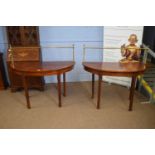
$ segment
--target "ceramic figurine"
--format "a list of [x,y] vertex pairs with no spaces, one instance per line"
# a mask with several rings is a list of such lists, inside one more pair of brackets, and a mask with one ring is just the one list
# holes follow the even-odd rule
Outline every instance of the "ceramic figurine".
[[126,46],[125,44],[121,46],[121,53],[124,58],[120,60],[121,63],[134,62],[138,62],[140,59],[141,50],[140,49],[136,44],[138,40],[136,34],[131,34],[128,40],[129,41],[129,45]]

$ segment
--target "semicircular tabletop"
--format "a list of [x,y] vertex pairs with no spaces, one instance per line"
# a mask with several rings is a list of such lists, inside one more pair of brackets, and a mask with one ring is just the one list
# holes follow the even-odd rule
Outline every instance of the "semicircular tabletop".
[[127,63],[113,62],[83,62],[83,65],[86,69],[90,69],[96,71],[103,72],[124,73],[138,72],[142,72],[146,69],[145,64],[144,64],[140,62],[131,62]]
[[74,62],[72,61],[54,61],[38,62],[33,61],[17,62],[18,61],[14,62],[14,66],[12,66],[12,69],[16,72],[20,74],[34,74],[38,75],[38,76],[43,74],[44,75],[49,75],[64,71],[64,72],[68,71],[72,69],[74,65]]

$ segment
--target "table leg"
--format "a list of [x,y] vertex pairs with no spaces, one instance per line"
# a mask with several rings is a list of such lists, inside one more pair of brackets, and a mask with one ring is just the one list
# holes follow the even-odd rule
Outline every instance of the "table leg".
[[29,97],[28,88],[27,81],[27,77],[25,76],[23,76],[23,84],[25,92],[26,102],[27,100],[27,108],[30,109],[31,107]]
[[129,92],[129,98],[128,96],[129,102],[130,100],[131,92],[130,94],[131,90],[131,86],[130,85]]
[[130,100],[129,107],[129,111],[132,111],[133,104],[134,92],[135,88],[136,76],[133,76],[132,79],[131,85],[129,99],[130,99],[129,102]]
[[94,83],[95,79],[95,74],[92,74],[92,100],[94,97],[94,85],[95,81]]
[[61,75],[59,75],[61,74],[57,75],[58,87],[58,97],[59,103],[59,107],[61,107]]
[[98,84],[98,94],[97,105],[97,109],[101,108],[100,107],[100,103],[101,91],[101,85],[102,79],[102,75],[99,75]]
[[66,75],[67,74],[63,73],[63,95],[65,98],[66,94]]

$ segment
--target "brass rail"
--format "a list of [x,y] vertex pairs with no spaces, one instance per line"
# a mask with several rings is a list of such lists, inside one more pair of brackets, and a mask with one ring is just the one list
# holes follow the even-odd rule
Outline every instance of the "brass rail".
[[[83,63],[85,61],[86,49],[103,49],[101,50],[108,49],[120,49],[120,50],[123,48],[119,47],[99,47],[87,46],[83,45]],[[143,51],[148,52],[149,48],[146,46],[143,48],[137,48],[135,49],[145,50]],[[134,49],[132,48],[127,48],[130,49]],[[124,49],[126,49],[125,47]]]
[[13,49],[21,49],[19,48],[26,49],[34,49],[32,48],[36,49],[49,48],[64,48],[62,49],[67,48],[69,49],[70,47],[72,50],[72,58],[74,62],[75,60],[75,45],[73,44],[70,46],[33,46],[25,47],[27,46],[23,47],[19,46],[12,47],[10,44],[9,49],[9,57],[11,61],[11,63],[13,66],[14,68],[14,62],[13,53]]

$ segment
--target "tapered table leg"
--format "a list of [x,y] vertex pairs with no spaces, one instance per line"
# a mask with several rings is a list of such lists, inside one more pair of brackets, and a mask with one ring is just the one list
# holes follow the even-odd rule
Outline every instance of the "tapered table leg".
[[31,107],[29,97],[28,88],[27,81],[27,77],[25,76],[23,76],[23,82],[25,93],[25,95],[27,103],[27,108],[30,109]]
[[95,74],[92,74],[92,100],[94,97],[94,84],[95,78]]
[[132,79],[130,91],[129,100],[130,98],[129,103],[129,111],[132,111],[133,104],[134,94],[135,88],[136,76],[133,76]]
[[[130,85],[129,92],[129,98],[128,98],[130,102],[131,96],[131,87]],[[132,76],[131,78],[131,86],[132,84]]]
[[61,75],[59,75],[61,74],[57,75],[58,87],[58,98],[59,104],[58,104],[60,108],[61,106]]
[[66,96],[66,75],[67,74],[63,73],[63,96]]
[[97,109],[101,108],[100,107],[100,103],[101,91],[101,87],[102,77],[103,76],[99,75],[98,84],[98,94],[97,105]]
[[131,94],[131,87],[130,85],[129,92],[129,98],[128,98],[130,102]]

